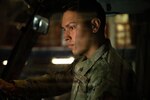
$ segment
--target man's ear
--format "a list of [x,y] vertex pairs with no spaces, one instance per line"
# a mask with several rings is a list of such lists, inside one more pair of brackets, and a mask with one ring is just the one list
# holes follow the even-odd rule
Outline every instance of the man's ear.
[[91,21],[92,28],[92,32],[95,33],[99,30],[101,23],[100,19],[98,18],[93,18]]

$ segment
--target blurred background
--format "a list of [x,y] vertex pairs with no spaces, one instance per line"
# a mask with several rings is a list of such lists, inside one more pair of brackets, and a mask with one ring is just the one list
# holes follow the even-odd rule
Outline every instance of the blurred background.
[[[136,74],[137,80],[137,89],[140,100],[149,100],[150,86],[150,63],[149,59],[150,55],[150,10],[150,4],[149,0],[127,0],[123,1],[117,0],[98,0],[102,5],[107,13],[106,35],[111,41],[113,47],[117,49],[121,56],[128,61],[131,65]],[[24,65],[22,69],[18,78],[23,79],[31,76],[35,76],[42,75],[50,71],[55,70],[61,71],[65,67],[71,63],[74,59],[72,55],[70,50],[66,48],[65,41],[63,40],[63,36],[60,25],[61,15],[62,14],[56,13],[52,17],[45,16],[50,20],[48,34],[43,35],[39,35],[38,39],[35,44],[32,48],[31,52]],[[8,62],[9,57],[21,34],[20,29],[24,27],[33,13],[33,9],[23,0],[0,0],[0,70],[1,74]],[[25,41],[29,41],[29,38],[26,38]],[[17,71],[17,69],[12,69]]]

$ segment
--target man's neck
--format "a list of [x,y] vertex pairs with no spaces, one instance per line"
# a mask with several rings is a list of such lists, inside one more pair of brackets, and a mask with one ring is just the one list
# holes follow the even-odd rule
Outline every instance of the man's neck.
[[89,49],[85,54],[85,55],[88,59],[91,58],[96,51],[100,46],[101,45],[97,45],[95,44],[93,45],[89,48]]

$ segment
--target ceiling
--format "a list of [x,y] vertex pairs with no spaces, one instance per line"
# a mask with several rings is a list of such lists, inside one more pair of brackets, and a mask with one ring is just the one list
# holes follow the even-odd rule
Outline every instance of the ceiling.
[[145,11],[150,10],[150,0],[96,0],[100,3],[101,3],[104,8],[107,12],[112,12],[127,13],[140,13]]

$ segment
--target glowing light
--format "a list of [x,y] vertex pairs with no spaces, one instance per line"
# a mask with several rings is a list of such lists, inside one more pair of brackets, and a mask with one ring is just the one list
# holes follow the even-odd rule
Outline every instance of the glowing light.
[[124,27],[125,28],[123,25],[119,24],[117,26],[117,30],[120,31],[124,31]]
[[8,62],[9,61],[5,60],[1,63],[4,63],[2,64],[6,66]]
[[39,27],[41,27],[43,23],[41,20],[39,23]]
[[70,64],[74,61],[74,57],[70,57],[68,58],[53,58],[52,61],[53,64]]

